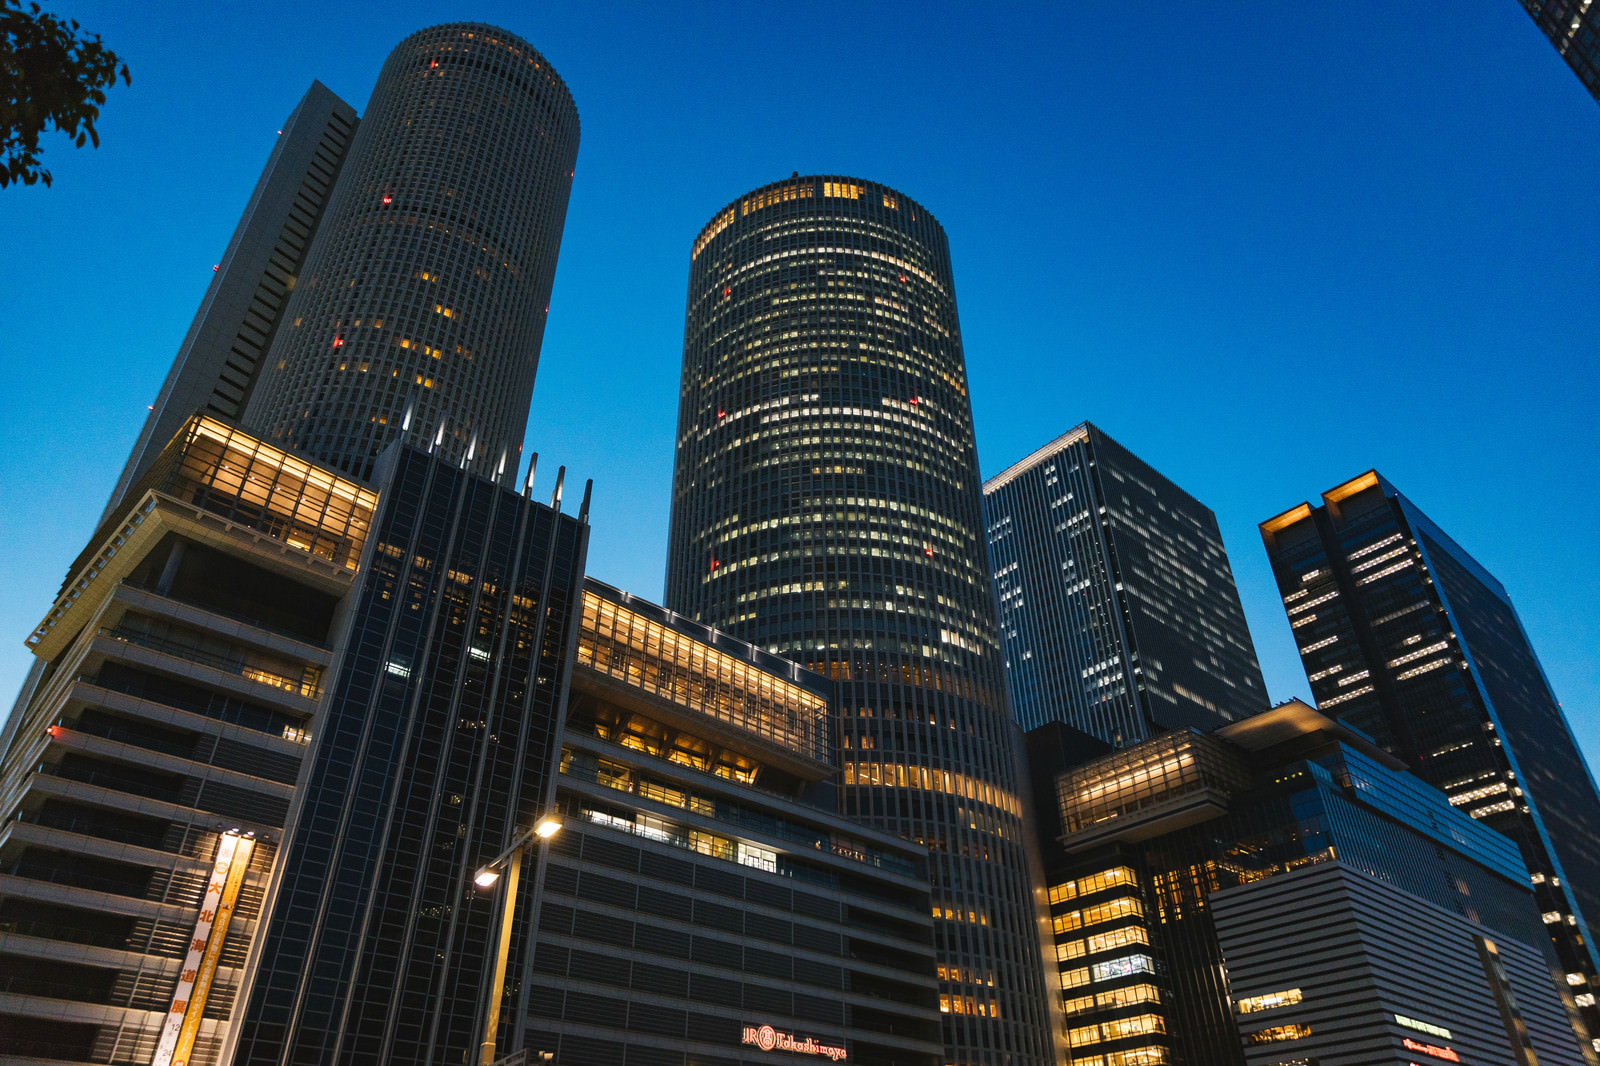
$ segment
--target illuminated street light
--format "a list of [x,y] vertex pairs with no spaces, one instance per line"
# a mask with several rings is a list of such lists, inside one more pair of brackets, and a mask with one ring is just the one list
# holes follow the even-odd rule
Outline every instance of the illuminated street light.
[[496,1039],[503,996],[511,927],[518,887],[524,847],[535,838],[547,841],[563,827],[558,816],[547,813],[539,818],[532,828],[519,832],[509,847],[476,871],[473,877],[474,884],[481,888],[490,888],[498,882],[502,871],[508,872],[500,921],[498,943],[480,1054],[480,1066],[491,1066],[495,1060]]

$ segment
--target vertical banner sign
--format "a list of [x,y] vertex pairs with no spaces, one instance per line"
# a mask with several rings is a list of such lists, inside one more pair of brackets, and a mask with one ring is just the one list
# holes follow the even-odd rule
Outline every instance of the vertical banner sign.
[[238,835],[229,833],[220,838],[207,889],[201,904],[177,986],[164,1021],[157,1047],[151,1062],[153,1066],[171,1066],[174,1052],[189,1005],[195,981],[215,919],[235,853],[242,840]]
[[189,1001],[171,1066],[186,1066],[193,1049],[227,933],[254,847],[254,839],[242,838],[235,849],[211,934],[206,947]]

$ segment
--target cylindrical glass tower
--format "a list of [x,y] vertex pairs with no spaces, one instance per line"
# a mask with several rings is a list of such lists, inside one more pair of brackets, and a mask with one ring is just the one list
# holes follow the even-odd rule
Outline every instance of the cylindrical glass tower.
[[717,214],[694,241],[690,271],[666,592],[667,606],[834,676],[841,686],[836,741],[844,812],[929,846],[947,1062],[1007,1066],[1054,1062],[1015,765],[981,519],[981,486],[946,236],[929,212],[895,190],[849,177],[797,177],[755,190]]
[[580,121],[565,83],[537,51],[504,29],[461,22],[423,30],[406,38],[388,57],[369,102],[243,421],[250,428],[360,478],[368,476],[378,451],[398,437],[472,463],[482,473],[515,472],[526,424],[577,152]]

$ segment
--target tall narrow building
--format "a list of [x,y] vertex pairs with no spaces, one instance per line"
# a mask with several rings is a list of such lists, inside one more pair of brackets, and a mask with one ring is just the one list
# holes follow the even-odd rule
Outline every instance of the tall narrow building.
[[888,187],[851,178],[796,176],[742,196],[713,217],[692,245],[666,587],[667,606],[829,675],[839,683],[838,752],[843,811],[929,847],[946,1063],[1023,1066],[1055,1061],[1024,835],[1017,740],[1007,707],[982,530],[981,490],[948,247],[942,228],[922,206]]
[[185,424],[72,563],[60,593],[27,642],[41,665],[42,683],[10,720],[0,758],[0,1061],[216,1065],[233,1026],[250,944],[263,925],[262,907],[337,648],[340,607],[358,581],[378,494],[203,415]]
[[320,83],[315,81],[282,127],[263,171],[221,259],[108,504],[108,512],[115,507],[192,414],[201,411],[236,424],[244,412],[261,369],[265,353],[276,336],[357,125],[356,110]]
[[504,30],[469,22],[419,30],[395,47],[382,71],[311,249],[243,419],[248,427],[358,478],[370,476],[377,453],[398,438],[455,460],[469,459],[484,473],[514,476],[525,429],[577,152],[578,112],[564,83],[538,51]]
[[1600,795],[1502,584],[1374,470],[1323,493],[1321,506],[1300,505],[1262,524],[1261,531],[1318,709],[1360,729],[1405,761],[1412,771],[1447,794],[1452,804],[1516,840],[1532,878],[1535,898],[1596,1052],[1600,1050],[1596,934],[1600,920]]
[[[569,94],[542,56],[510,33],[473,23],[421,30],[390,54],[365,118],[316,84],[284,128],[98,528],[29,643],[39,660],[0,741],[0,1060],[218,1064],[242,1035],[241,1060],[306,1061],[355,1039],[387,1063],[446,1047],[453,1061],[478,1044],[487,909],[454,915],[460,847],[494,853],[515,820],[549,798],[557,676],[581,571],[583,526],[472,476],[516,469],[577,145],[577,117]],[[396,769],[394,722],[449,735]],[[424,713],[393,705],[408,669],[444,695]],[[392,906],[368,910],[392,924],[357,929],[340,920],[380,885]],[[400,473],[374,471],[374,456],[398,441],[433,451],[391,450]],[[284,870],[284,924],[270,936],[273,897]],[[389,628],[386,610],[428,592]],[[283,960],[312,957],[320,968],[291,974]],[[358,757],[367,775],[338,802]],[[381,497],[384,546],[368,539]],[[418,764],[443,754],[451,763],[435,777]],[[283,447],[233,424],[271,427]],[[408,883],[407,862],[426,865],[428,881]],[[336,871],[327,883],[307,883],[315,868]],[[423,832],[437,847],[416,855]]]
[[1214,513],[1091,424],[1086,422],[1003,471],[984,485],[987,542],[997,593],[1000,632],[1014,714],[1025,730],[1056,720],[1115,745],[1133,743],[1174,727],[1214,728],[1258,711],[1267,701],[1259,666]]

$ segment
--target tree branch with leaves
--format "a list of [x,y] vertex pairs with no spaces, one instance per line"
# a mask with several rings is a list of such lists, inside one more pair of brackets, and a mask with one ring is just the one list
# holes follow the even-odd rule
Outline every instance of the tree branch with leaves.
[[100,35],[81,32],[80,24],[43,11],[38,3],[30,3],[25,11],[20,0],[0,0],[0,189],[20,180],[23,184],[52,183],[51,173],[40,165],[40,135],[52,127],[70,137],[78,147],[100,144],[95,124],[107,90],[119,80],[132,84],[127,65],[101,43]]

